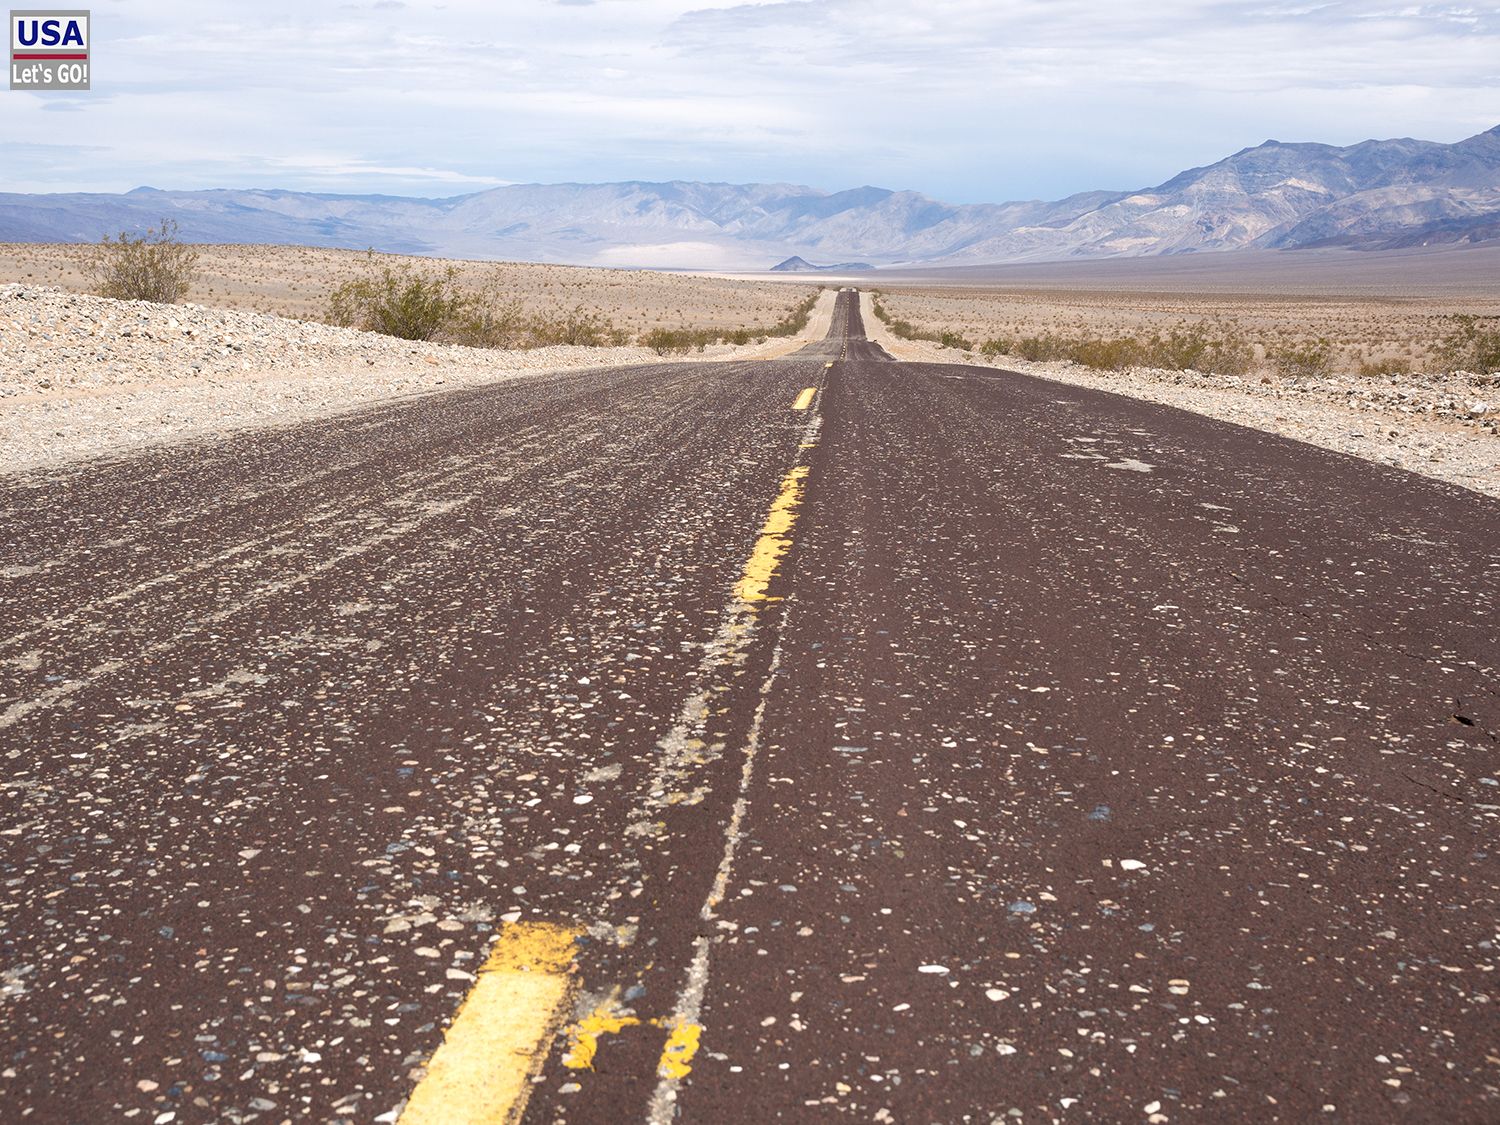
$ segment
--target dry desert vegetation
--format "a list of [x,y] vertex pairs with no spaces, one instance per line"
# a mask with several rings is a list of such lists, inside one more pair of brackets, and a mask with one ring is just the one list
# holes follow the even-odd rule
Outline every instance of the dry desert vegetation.
[[[686,358],[766,358],[787,353],[827,333],[834,293],[810,285],[508,263],[438,262],[295,247],[199,246],[198,274],[183,305],[114,300],[89,294],[84,246],[0,245],[0,472],[38,469],[82,458],[120,455],[149,446],[257,425],[302,420],[392,398],[537,375],[615,365],[678,362]],[[521,308],[528,322],[566,323],[574,314],[603,329],[586,341],[530,336],[524,347],[469,347],[439,340],[402,339],[327,323],[329,295],[341,285],[389,267],[432,275],[451,266],[457,285]],[[666,328],[691,339],[689,346],[647,346],[639,341]],[[739,329],[744,343],[702,344],[703,337]]]
[[[539,264],[415,259],[400,255],[289,246],[198,245],[197,278],[186,299],[194,304],[317,321],[327,316],[329,296],[338,287],[384,267],[427,269],[452,267],[458,287],[519,305],[528,316],[553,316],[577,308],[617,329],[630,341],[658,327],[704,329],[769,328],[787,315],[789,309],[816,287],[803,283],[790,292],[785,282]],[[77,293],[91,292],[84,270],[85,245],[0,243],[0,283],[54,287]]]
[[[1500,495],[1500,374],[1452,344],[1464,324],[1489,348],[1500,338],[1500,247],[1413,254],[1261,254],[902,272],[860,278],[724,276],[509,263],[424,260],[395,255],[281,246],[201,246],[187,305],[157,306],[87,297],[86,246],[0,244],[0,464],[12,469],[125,451],[162,440],[326,413],[378,399],[545,372],[684,358],[764,358],[786,354],[827,331],[835,286],[852,282],[865,290],[866,330],[902,359],[986,364],[1163,402]],[[386,269],[451,274],[453,285],[543,323],[577,315],[602,329],[586,341],[533,333],[520,351],[402,340],[332,325],[329,298],[339,287]],[[742,342],[702,346],[717,333]],[[764,339],[778,325],[790,335]]]
[[[1500,333],[1500,245],[1479,245],[1397,252],[1250,252],[908,272],[881,279],[882,313],[899,334],[941,340],[959,349],[1031,360],[1071,358],[1098,369],[1139,366],[1153,357],[1151,342],[1194,338],[1222,345],[1224,374],[1378,376],[1411,372],[1438,376],[1458,370],[1490,374]],[[1489,337],[1491,348],[1478,354],[1449,346],[1466,322]]]
[[1145,261],[1037,266],[886,278],[862,300],[868,333],[901,360],[987,365],[1163,403],[1500,496],[1500,363],[1485,362],[1500,341],[1500,252],[1488,247],[1484,253],[1407,256],[1234,256],[1232,263]]
[[1196,332],[1237,347],[1245,359],[1242,370],[1229,373],[1290,373],[1281,357],[1324,351],[1326,368],[1305,373],[1375,376],[1407,372],[1437,373],[1447,366],[1442,344],[1454,331],[1457,317],[1500,318],[1500,281],[1492,294],[1378,297],[1332,294],[1120,292],[930,288],[914,289],[880,286],[881,303],[889,317],[941,338],[946,334],[960,349],[1032,359],[1063,358],[1042,353],[1088,343],[1099,345],[1104,367],[1109,365],[1108,345]]

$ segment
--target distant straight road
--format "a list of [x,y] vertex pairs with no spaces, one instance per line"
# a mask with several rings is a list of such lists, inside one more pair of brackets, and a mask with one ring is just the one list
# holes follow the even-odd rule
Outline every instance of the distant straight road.
[[865,338],[853,292],[841,294],[829,339],[785,360],[598,370],[451,393],[132,458],[0,480],[0,1121],[574,1121],[1495,1120],[1500,1114],[1496,928],[1500,838],[1500,502],[1174,409],[988,369],[897,363]]

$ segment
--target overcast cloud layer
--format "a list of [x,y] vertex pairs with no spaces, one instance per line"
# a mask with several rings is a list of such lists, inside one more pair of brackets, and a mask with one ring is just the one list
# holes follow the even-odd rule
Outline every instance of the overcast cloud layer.
[[438,6],[393,0],[343,4],[93,0],[93,92],[73,95],[0,92],[0,191],[46,191],[268,186],[342,192],[453,195],[505,182],[656,180],[786,181],[836,189],[866,184],[915,189],[955,202],[1059,197],[1079,190],[1144,186],[1269,138],[1344,143],[1397,135],[1452,142],[1500,123],[1500,16],[1495,6],[1232,2],[1040,0],[812,0],[719,6],[658,0],[575,0],[501,4],[454,0]]

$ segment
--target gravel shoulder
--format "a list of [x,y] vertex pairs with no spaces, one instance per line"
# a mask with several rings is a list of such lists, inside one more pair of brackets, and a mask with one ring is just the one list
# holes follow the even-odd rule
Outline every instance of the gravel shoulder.
[[227,309],[117,301],[42,287],[0,285],[0,472],[24,471],[263,425],[295,422],[397,398],[548,374],[634,364],[768,358],[788,354],[826,333],[837,293],[825,291],[802,334],[744,346],[718,345],[680,356],[662,356],[644,347],[553,347],[511,352],[402,340],[319,323]]
[[1493,377],[1471,376],[1459,386],[1415,375],[1380,380],[1299,380],[1221,377],[1192,372],[1139,369],[1117,372],[1098,372],[1066,362],[1030,362],[1008,357],[993,360],[928,343],[897,338],[874,314],[871,295],[864,290],[860,301],[867,335],[900,360],[993,367],[1150,401],[1273,433],[1494,496],[1500,497],[1500,389]]

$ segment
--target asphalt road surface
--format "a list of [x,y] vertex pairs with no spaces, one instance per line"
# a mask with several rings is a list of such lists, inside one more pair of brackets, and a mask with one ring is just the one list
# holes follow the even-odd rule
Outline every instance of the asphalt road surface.
[[879,1121],[1493,1121],[1500,1117],[1500,1013],[1495,1006],[1500,833],[1500,503],[1284,439],[1142,402],[986,369],[897,363],[864,338],[853,293],[841,296],[830,338],[786,360],[629,368],[517,381],[46,474],[0,477],[0,1120],[60,1122]]

